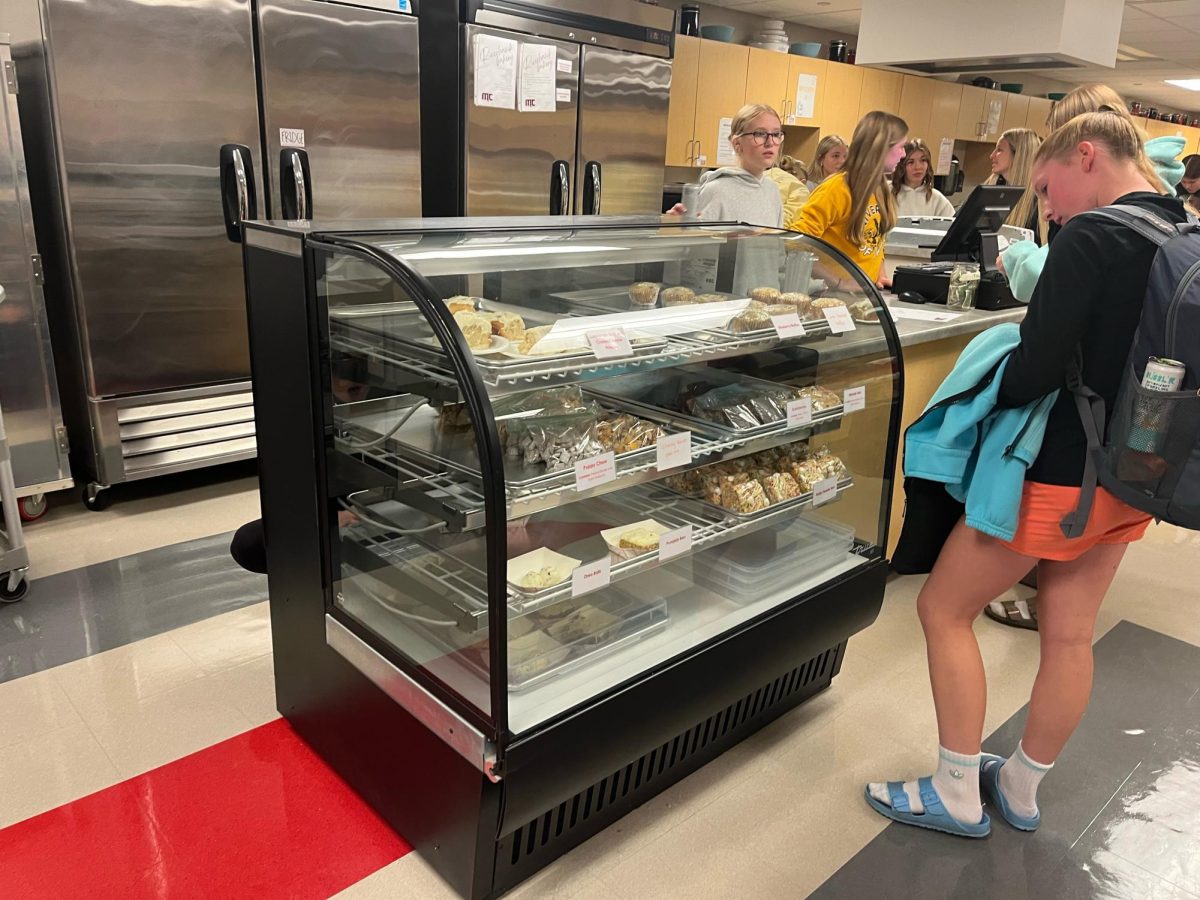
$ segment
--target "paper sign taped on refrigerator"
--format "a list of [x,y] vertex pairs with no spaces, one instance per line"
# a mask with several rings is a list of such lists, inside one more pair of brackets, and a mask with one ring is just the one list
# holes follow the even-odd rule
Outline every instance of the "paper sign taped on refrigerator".
[[305,131],[302,129],[288,128],[279,128],[279,141],[281,147],[305,148]]
[[485,34],[477,34],[474,38],[474,80],[473,102],[475,106],[509,109],[514,109],[516,105],[516,88],[519,47],[518,41]]
[[556,74],[555,63],[557,55],[556,48],[552,45],[525,43],[520,49],[520,84],[518,109],[523,112],[556,112],[556,99],[555,86]]

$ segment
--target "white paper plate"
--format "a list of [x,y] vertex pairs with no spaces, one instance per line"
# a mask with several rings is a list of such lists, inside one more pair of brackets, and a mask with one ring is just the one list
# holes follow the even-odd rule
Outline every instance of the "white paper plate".
[[581,561],[564,555],[543,547],[509,560],[507,564],[507,580],[514,589],[524,593],[535,593],[546,589],[546,587],[533,588],[523,586],[521,580],[529,572],[548,567],[554,568],[561,577],[555,584],[560,584],[570,579],[574,569],[580,565]]
[[672,530],[652,519],[648,519],[637,522],[600,531],[600,533],[613,555],[621,559],[629,559],[644,553],[649,553],[655,551],[642,551],[632,548],[623,548],[619,546],[621,535],[635,528],[643,527],[651,530],[660,535]]

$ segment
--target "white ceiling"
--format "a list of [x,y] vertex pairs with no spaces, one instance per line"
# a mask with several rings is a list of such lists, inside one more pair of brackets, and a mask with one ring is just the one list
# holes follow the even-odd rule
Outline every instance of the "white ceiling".
[[[1156,58],[1116,63],[1116,68],[1092,67],[1069,70],[1055,69],[1034,72],[1044,78],[1075,84],[1102,82],[1110,85],[1128,100],[1141,100],[1174,111],[1200,112],[1200,94],[1163,83],[1166,79],[1200,78],[1200,0],[1126,0],[1120,43]],[[783,20],[857,35],[861,11],[860,0],[706,0],[712,4],[755,15]],[[970,5],[981,18],[981,27],[986,27],[987,15],[1003,15],[1003,5]],[[1018,73],[997,73],[998,80],[1017,77]],[[931,26],[931,39],[936,39],[936,28]]]

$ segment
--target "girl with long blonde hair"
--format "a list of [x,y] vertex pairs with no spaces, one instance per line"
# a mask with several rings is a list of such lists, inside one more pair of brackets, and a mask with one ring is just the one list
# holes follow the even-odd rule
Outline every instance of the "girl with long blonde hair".
[[808,168],[809,175],[807,183],[810,192],[829,177],[841,171],[845,163],[849,145],[840,135],[832,134],[822,138],[817,147],[813,162]]
[[[1006,131],[997,140],[991,156],[992,173],[986,183],[1027,187],[1030,183],[1030,172],[1034,156],[1043,141],[1032,129],[1018,128]],[[1039,220],[1036,196],[1027,189],[1006,220],[1006,224],[1027,228],[1039,234]],[[1038,242],[1044,243],[1045,235],[1043,231]]]
[[873,282],[880,283],[886,234],[894,227],[897,217],[895,199],[887,179],[904,155],[904,139],[908,130],[907,122],[897,116],[878,110],[867,113],[854,129],[844,170],[832,176],[819,185],[801,211],[796,230],[823,240],[840,250],[859,266]]

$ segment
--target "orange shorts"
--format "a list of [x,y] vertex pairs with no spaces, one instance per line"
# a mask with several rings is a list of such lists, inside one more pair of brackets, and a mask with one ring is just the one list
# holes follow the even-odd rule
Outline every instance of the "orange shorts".
[[1131,543],[1142,537],[1151,519],[1149,515],[1127,505],[1101,487],[1097,487],[1093,505],[1084,534],[1077,538],[1066,538],[1060,527],[1060,520],[1077,507],[1081,488],[1026,482],[1023,489],[1018,528],[1012,540],[1000,542],[1010,549],[1027,556],[1058,561],[1068,561],[1076,559],[1097,545]]

